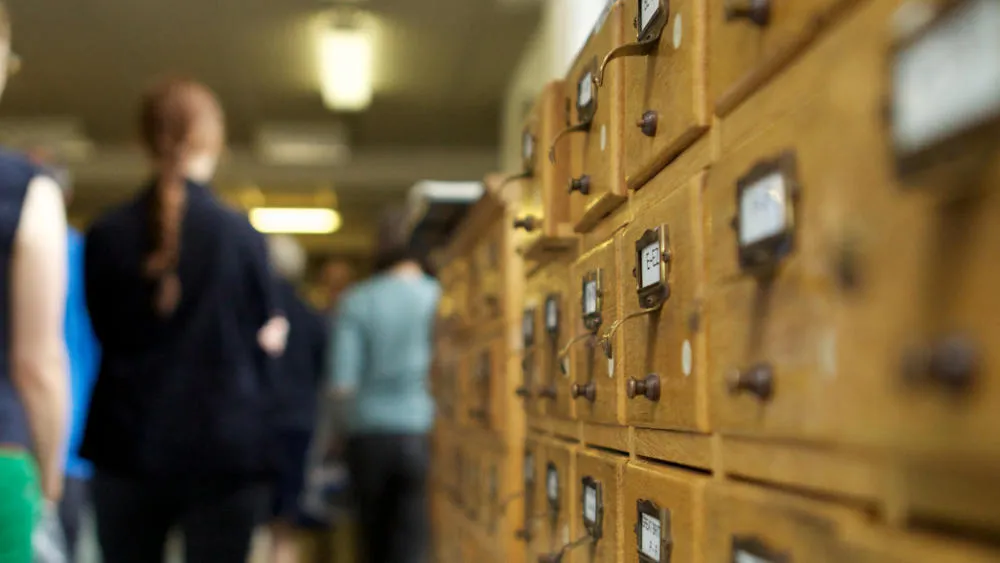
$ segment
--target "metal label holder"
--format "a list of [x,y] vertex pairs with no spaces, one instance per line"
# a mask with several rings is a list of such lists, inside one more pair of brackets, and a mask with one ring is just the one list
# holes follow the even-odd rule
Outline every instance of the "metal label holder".
[[731,563],[745,563],[747,557],[741,557],[741,553],[755,558],[755,563],[791,563],[791,557],[786,553],[779,552],[771,548],[760,538],[756,536],[742,536],[734,535],[732,538],[732,556]]
[[[739,266],[746,271],[765,273],[773,271],[785,256],[791,253],[794,247],[796,222],[795,209],[801,188],[797,179],[797,159],[794,151],[787,151],[773,159],[758,162],[743,176],[737,180],[736,199],[737,214],[732,223],[737,238]],[[748,190],[758,187],[758,183],[776,174],[780,175],[785,190],[784,199],[784,224],[781,231],[745,245],[740,239],[741,222],[745,221],[741,211],[744,195]]]
[[[603,499],[603,487],[600,482],[589,476],[581,479],[582,488],[581,491],[581,515],[584,527],[590,537],[595,541],[601,540],[603,533],[603,519],[605,510]],[[588,490],[593,490],[595,497],[595,516],[593,520],[588,520],[586,507]]]
[[[603,278],[601,269],[597,269],[587,273],[582,279],[581,291],[581,310],[584,326],[592,333],[596,333],[603,322],[602,316],[603,302]],[[587,302],[587,293],[590,286],[594,287],[595,296],[594,300],[595,306],[593,311],[588,311]]]
[[[671,292],[669,277],[671,271],[672,255],[670,244],[669,228],[666,224],[646,230],[635,243],[635,266],[633,273],[636,283],[639,307],[643,309],[650,309],[659,307],[670,298]],[[643,285],[644,259],[643,254],[645,249],[654,244],[658,246],[659,258],[658,264],[659,274],[659,280],[655,283],[645,287]]]
[[[671,559],[673,542],[671,527],[671,514],[669,510],[662,508],[651,500],[641,499],[636,502],[637,513],[634,531],[636,535],[638,559],[641,563],[670,563]],[[642,550],[642,527],[643,515],[656,519],[660,523],[659,558],[655,560]]]

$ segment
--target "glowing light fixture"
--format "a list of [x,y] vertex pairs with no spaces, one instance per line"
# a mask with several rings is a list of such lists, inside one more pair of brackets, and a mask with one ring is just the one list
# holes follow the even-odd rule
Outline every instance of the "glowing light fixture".
[[249,217],[252,224],[259,232],[270,234],[282,233],[287,234],[328,234],[336,232],[340,229],[342,222],[341,216],[336,210],[327,208],[291,208],[261,207],[250,210]]
[[369,106],[372,98],[373,46],[372,36],[367,26],[342,27],[335,25],[323,30],[320,37],[320,74],[322,95],[325,105],[330,109],[336,111],[361,111]]

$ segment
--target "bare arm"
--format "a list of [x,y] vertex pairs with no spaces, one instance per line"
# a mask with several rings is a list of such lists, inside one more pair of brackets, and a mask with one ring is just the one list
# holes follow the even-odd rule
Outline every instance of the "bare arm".
[[29,185],[14,245],[12,275],[12,378],[24,403],[42,476],[42,490],[48,500],[59,500],[62,488],[63,453],[68,415],[68,364],[64,336],[64,316],[67,285],[67,230],[64,206],[59,187],[49,177],[37,176]]

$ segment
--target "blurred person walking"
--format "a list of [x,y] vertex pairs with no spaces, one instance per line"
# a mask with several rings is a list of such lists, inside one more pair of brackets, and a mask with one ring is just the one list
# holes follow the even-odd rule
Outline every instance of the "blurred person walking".
[[[36,528],[37,524],[55,522],[63,485],[63,461],[68,405],[66,353],[63,333],[66,287],[66,223],[64,206],[59,186],[25,158],[0,151],[0,290],[6,297],[0,301],[0,561],[7,563],[31,563],[37,555],[47,556],[49,552],[37,552],[38,547],[52,547],[44,543],[33,545],[32,537],[48,526]],[[0,93],[17,64],[11,52],[11,25],[5,5],[0,1]]]
[[277,235],[269,238],[270,259],[274,269],[279,275],[278,289],[279,301],[289,323],[287,346],[283,355],[277,362],[277,372],[279,405],[277,422],[281,459],[275,486],[271,528],[271,563],[296,563],[301,560],[300,548],[301,534],[296,534],[306,523],[300,500],[304,489],[307,457],[316,418],[318,397],[322,379],[327,341],[327,333],[324,319],[301,299],[294,284],[300,281],[305,271],[306,255],[293,237]]
[[333,316],[343,294],[353,281],[354,273],[352,266],[346,261],[341,259],[331,259],[323,264],[320,273],[320,282],[323,292],[323,299],[325,300],[326,312],[329,317]]
[[135,198],[97,220],[86,237],[85,262],[87,303],[103,354],[81,451],[96,467],[92,490],[100,541],[105,563],[151,563],[162,561],[167,532],[175,527],[182,529],[187,563],[243,563],[248,555],[254,526],[262,522],[269,502],[269,475],[274,467],[273,384],[270,357],[282,353],[288,324],[280,314],[280,300],[268,263],[265,240],[246,219],[217,200],[208,186],[224,147],[224,121],[218,101],[206,86],[189,80],[173,79],[158,83],[142,97],[140,124],[142,139],[151,158],[155,177]]
[[334,329],[330,373],[333,396],[341,398],[348,434],[347,457],[357,501],[362,547],[367,563],[418,563],[425,560],[429,546],[427,487],[430,451],[428,434],[434,418],[434,405],[428,391],[428,375],[432,350],[432,329],[441,287],[421,266],[422,255],[410,246],[402,210],[388,210],[380,220],[375,258],[375,276],[349,290],[340,304]]

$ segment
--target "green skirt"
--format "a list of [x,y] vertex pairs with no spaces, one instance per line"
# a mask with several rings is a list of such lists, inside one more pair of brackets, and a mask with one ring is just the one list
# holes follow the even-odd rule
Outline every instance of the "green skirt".
[[32,563],[32,533],[42,509],[42,497],[39,484],[39,476],[33,458],[27,452],[0,451],[0,561],[7,563]]

